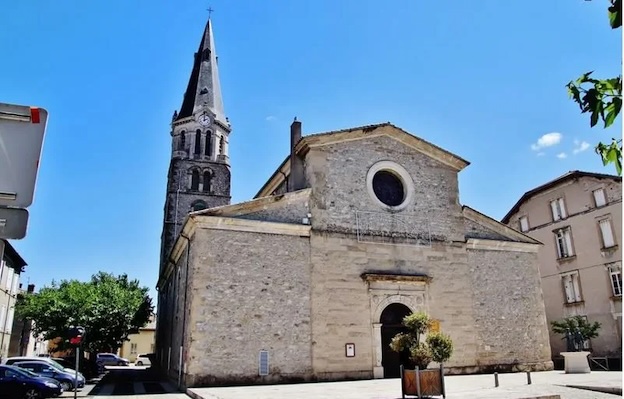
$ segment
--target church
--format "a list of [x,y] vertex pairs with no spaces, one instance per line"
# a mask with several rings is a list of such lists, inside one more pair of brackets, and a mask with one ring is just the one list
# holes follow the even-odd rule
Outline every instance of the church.
[[290,153],[249,202],[230,203],[230,165],[228,147],[231,126],[224,113],[212,25],[207,21],[181,107],[174,115],[171,126],[172,147],[165,205],[159,278],[156,353],[159,364],[181,387],[398,377],[400,357],[389,349],[389,341],[400,329],[403,315],[424,310],[434,319],[434,328],[451,336],[455,352],[445,366],[447,374],[552,369],[549,338],[536,254],[541,243],[459,202],[458,176],[469,162],[392,124],[384,123],[304,135],[302,122],[295,120],[284,136],[290,143]]

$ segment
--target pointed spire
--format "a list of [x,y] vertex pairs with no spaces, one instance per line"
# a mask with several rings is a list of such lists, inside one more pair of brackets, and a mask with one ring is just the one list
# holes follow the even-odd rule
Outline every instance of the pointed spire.
[[206,25],[198,51],[195,55],[194,64],[187,88],[180,111],[177,118],[180,119],[191,116],[197,111],[206,108],[210,109],[215,115],[216,120],[227,125],[221,93],[218,70],[216,50],[211,20],[209,19]]

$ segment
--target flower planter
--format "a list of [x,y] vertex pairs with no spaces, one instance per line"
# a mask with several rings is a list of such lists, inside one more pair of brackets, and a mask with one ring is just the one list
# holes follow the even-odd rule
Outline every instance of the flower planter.
[[561,354],[564,358],[564,366],[566,374],[583,373],[590,373],[591,371],[588,359],[590,352],[584,351],[579,352],[561,352]]
[[417,366],[415,370],[406,369],[401,365],[400,369],[401,375],[402,398],[405,399],[406,395],[411,395],[419,398],[434,396],[441,396],[445,399],[444,374],[443,367],[441,364],[439,369],[419,369]]

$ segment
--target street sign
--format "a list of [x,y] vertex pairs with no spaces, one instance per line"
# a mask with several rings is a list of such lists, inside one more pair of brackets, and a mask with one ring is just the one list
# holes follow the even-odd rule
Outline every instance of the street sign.
[[25,237],[27,228],[28,217],[29,215],[27,209],[5,208],[0,207],[0,239],[21,239]]
[[37,174],[48,114],[46,110],[41,108],[0,103],[0,207],[27,208],[32,204]]

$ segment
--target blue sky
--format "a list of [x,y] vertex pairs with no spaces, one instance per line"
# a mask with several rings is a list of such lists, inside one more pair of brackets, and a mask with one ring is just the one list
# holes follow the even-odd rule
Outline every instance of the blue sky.
[[382,3],[370,0],[261,1],[253,0],[176,1],[118,0],[22,0],[6,2],[0,15],[0,101],[45,107],[50,114],[27,238],[12,242],[29,264],[22,279],[40,287],[56,279],[87,279],[99,270],[129,274],[155,291],[167,169],[170,155],[169,125],[173,111],[179,109],[196,50],[211,6],[225,108],[234,129],[230,141],[233,203],[251,198],[286,156],[289,142],[289,125],[295,115],[302,121],[305,134],[389,121],[472,162],[460,175],[460,201],[499,220],[525,191],[573,169],[613,173],[613,168],[604,168],[592,149],[596,142],[620,134],[621,122],[609,129],[589,128],[589,119],[568,99],[564,85],[585,71],[596,70],[596,76],[617,75],[621,69],[621,31],[610,31],[606,15],[607,0],[439,1],[392,0]]

